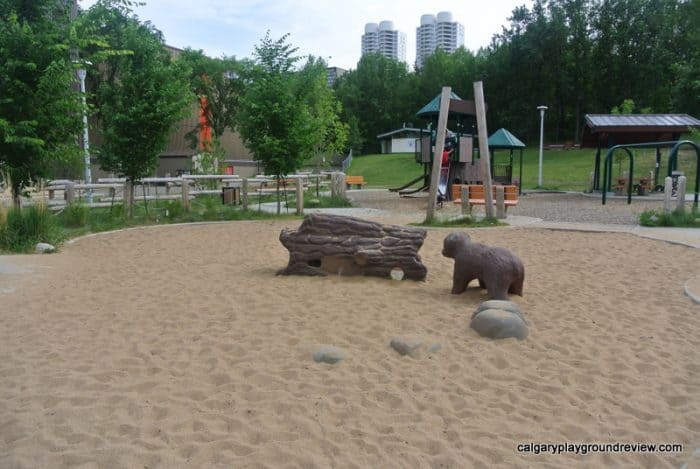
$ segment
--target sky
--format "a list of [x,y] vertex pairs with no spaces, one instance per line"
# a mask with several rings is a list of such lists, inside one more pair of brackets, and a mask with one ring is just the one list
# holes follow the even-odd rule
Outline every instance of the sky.
[[[454,19],[465,26],[465,47],[474,52],[489,44],[493,35],[500,32],[516,6],[523,5],[531,7],[533,0],[434,0],[430,2],[423,0],[330,0],[145,0],[145,5],[133,8],[136,15],[143,21],[149,21],[162,32],[168,45],[181,48],[201,49],[211,57],[234,56],[238,58],[251,57],[255,47],[269,30],[274,40],[289,32],[288,42],[299,49],[299,55],[311,55],[324,58],[329,65],[354,70],[360,57],[361,39],[366,22],[378,23],[385,20],[393,21],[395,29],[405,33],[407,41],[407,63],[412,66],[415,60],[416,27],[420,26],[420,15],[451,11]],[[85,9],[94,4],[96,0],[80,0],[80,6]]]

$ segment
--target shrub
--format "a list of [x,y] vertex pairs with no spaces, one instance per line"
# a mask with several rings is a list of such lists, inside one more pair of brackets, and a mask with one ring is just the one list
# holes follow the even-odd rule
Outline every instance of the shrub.
[[653,210],[643,212],[640,216],[640,225],[652,227],[679,227],[700,228],[700,213],[696,208],[689,211],[681,212],[676,211],[669,213],[660,212]]
[[54,216],[46,206],[39,205],[21,209],[13,208],[8,211],[4,222],[0,227],[0,249],[8,250],[14,252],[25,252],[31,250],[37,242],[56,244],[62,240],[63,236]]
[[61,215],[63,224],[68,227],[76,228],[85,226],[87,224],[90,212],[90,208],[83,204],[78,203],[74,203],[65,208]]

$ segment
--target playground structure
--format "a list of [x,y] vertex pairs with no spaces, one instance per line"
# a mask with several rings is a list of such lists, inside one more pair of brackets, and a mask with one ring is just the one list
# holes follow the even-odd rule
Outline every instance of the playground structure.
[[[654,179],[654,186],[658,186],[658,169],[660,166],[660,149],[666,147],[672,147],[669,156],[667,168],[667,176],[672,177],[678,166],[678,153],[681,147],[685,145],[689,145],[695,149],[697,161],[696,166],[694,197],[694,208],[698,207],[699,190],[700,180],[700,147],[694,142],[686,140],[673,141],[615,145],[608,149],[604,159],[603,168],[602,204],[605,205],[607,192],[611,190],[612,168],[612,156],[618,150],[624,150],[629,158],[627,189],[627,203],[631,204],[634,175],[634,153],[629,149],[640,148],[655,148],[657,151],[657,156],[656,173]],[[600,168],[600,151],[596,156],[596,168]],[[594,187],[598,185],[598,170],[594,175]],[[685,197],[685,194],[679,194],[679,197]]]
[[[452,121],[456,132],[452,132],[446,139],[453,150],[449,156],[449,161],[447,166],[446,183],[447,187],[440,191],[445,199],[449,199],[449,187],[454,180],[458,182],[471,181],[476,182],[481,180],[479,166],[476,162],[478,153],[474,146],[475,140],[475,126],[476,108],[474,102],[462,100],[459,96],[452,92],[450,96],[448,119]],[[432,130],[437,127],[440,102],[439,94],[416,113],[417,117],[428,120],[427,128],[428,134],[416,140],[415,151],[416,162],[423,165],[423,174],[401,187],[390,189],[404,196],[428,190],[430,185],[433,156],[432,151],[436,141],[436,132]],[[412,188],[417,183],[422,183],[418,188]]]
[[[448,118],[454,131],[448,131],[445,144],[450,150],[446,165],[442,165],[438,191],[441,200],[452,200],[452,184],[483,184],[482,168],[479,162],[479,142],[476,130],[476,106],[474,101],[463,100],[452,91],[449,106]],[[417,112],[416,116],[428,120],[426,134],[416,140],[414,154],[416,162],[423,165],[423,174],[399,187],[390,189],[402,196],[429,190],[430,184],[434,148],[437,136],[435,130],[437,124],[440,99],[438,95]],[[499,162],[493,151],[491,153],[491,177],[493,181],[503,184],[516,184],[519,188],[522,177],[522,150],[525,146],[522,142],[505,129],[500,129],[488,138],[488,147],[492,150],[510,150],[505,162]],[[520,171],[517,181],[513,176],[514,149],[521,149],[519,157]]]

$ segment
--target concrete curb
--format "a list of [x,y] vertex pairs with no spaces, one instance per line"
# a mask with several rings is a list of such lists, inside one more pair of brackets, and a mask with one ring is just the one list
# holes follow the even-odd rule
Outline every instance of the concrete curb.
[[684,291],[689,298],[696,304],[700,304],[700,277],[695,277],[697,278],[690,279],[685,283],[684,287]]

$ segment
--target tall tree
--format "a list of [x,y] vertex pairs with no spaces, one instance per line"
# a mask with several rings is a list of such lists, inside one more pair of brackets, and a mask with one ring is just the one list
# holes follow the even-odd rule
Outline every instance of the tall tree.
[[327,64],[321,59],[309,57],[303,67],[296,75],[296,95],[304,102],[306,111],[309,115],[310,126],[308,131],[311,138],[312,156],[316,165],[320,167],[327,158],[332,157],[346,150],[346,145],[348,137],[348,125],[343,123],[340,118],[341,106],[332,89],[327,86]]
[[71,85],[75,75],[68,53],[68,12],[65,2],[57,0],[38,0],[33,2],[0,0],[0,169],[10,177],[14,202],[18,205],[23,189],[34,180],[47,175],[47,170],[51,162],[58,159],[67,160],[77,157],[80,152],[75,140],[81,127],[79,97]]
[[297,89],[295,79],[294,66],[300,59],[296,54],[297,49],[287,43],[287,34],[274,41],[268,32],[259,45],[254,48],[255,65],[251,74],[251,83],[247,86],[240,103],[238,128],[246,145],[251,151],[255,160],[262,162],[266,172],[277,176],[277,211],[280,212],[280,202],[279,181],[285,176],[299,169],[313,153],[313,124],[311,115],[304,102],[296,93]]
[[336,91],[343,108],[343,115],[346,122],[356,122],[363,144],[362,148],[354,148],[362,152],[378,151],[380,147],[375,135],[391,130],[415,119],[416,106],[414,82],[409,74],[405,64],[384,57],[378,54],[366,54],[360,60],[356,70],[352,70],[340,78]]
[[103,135],[103,141],[100,147],[100,162],[103,168],[125,177],[133,183],[152,173],[156,168],[158,155],[165,147],[168,135],[173,124],[179,120],[190,107],[194,99],[189,89],[188,70],[179,63],[173,62],[164,44],[161,34],[149,23],[141,23],[124,5],[108,0],[100,0],[87,13],[87,19],[106,38],[115,49],[130,51],[126,54],[108,57],[97,81],[95,96],[99,122]]
[[190,87],[193,93],[205,104],[203,110],[207,125],[212,131],[214,140],[219,140],[227,129],[232,130],[235,126],[238,107],[245,85],[246,71],[249,67],[246,60],[240,61],[233,57],[212,58],[207,56],[200,50],[188,49],[179,54],[178,61],[185,63],[190,71]]

